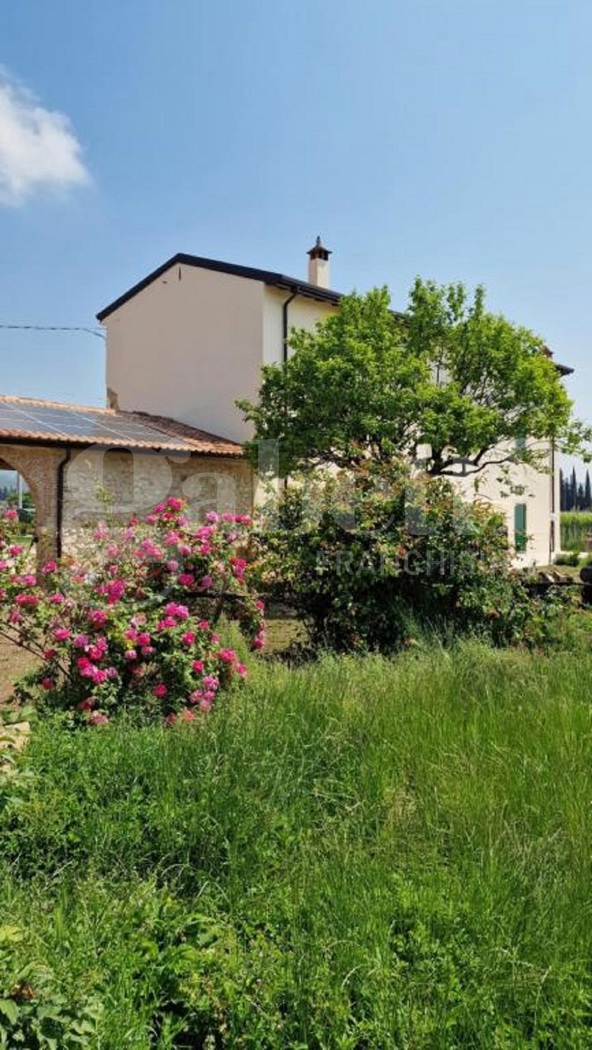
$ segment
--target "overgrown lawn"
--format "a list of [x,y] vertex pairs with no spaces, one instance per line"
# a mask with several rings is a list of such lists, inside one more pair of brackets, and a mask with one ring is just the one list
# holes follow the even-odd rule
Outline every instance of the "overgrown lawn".
[[295,670],[273,664],[259,667],[244,695],[221,702],[201,727],[135,729],[124,723],[72,733],[49,721],[36,728],[25,761],[31,773],[0,798],[0,998],[25,980],[44,1001],[61,994],[69,1010],[97,1010],[96,1032],[85,1037],[92,1050],[221,1047],[328,1050],[582,1049],[592,1046],[592,656],[531,656],[463,645],[451,653],[432,648],[395,659],[329,659]]

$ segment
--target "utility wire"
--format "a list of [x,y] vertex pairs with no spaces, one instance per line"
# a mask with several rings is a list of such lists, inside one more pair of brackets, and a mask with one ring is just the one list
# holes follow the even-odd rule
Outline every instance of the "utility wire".
[[104,332],[100,329],[80,326],[65,326],[24,324],[0,323],[0,329],[9,330],[49,331],[56,332],[83,332],[104,340],[105,336]]

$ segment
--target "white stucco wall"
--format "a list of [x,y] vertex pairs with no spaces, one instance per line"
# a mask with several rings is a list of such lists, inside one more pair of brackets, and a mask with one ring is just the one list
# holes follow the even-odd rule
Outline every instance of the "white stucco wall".
[[[283,352],[283,305],[290,293],[253,280],[177,264],[107,318],[107,388],[115,394],[120,409],[145,411],[170,417],[241,442],[250,434],[234,401],[238,397],[256,401],[263,364],[281,363]],[[527,505],[528,549],[516,559],[517,564],[545,564],[549,561],[552,508],[552,478],[524,467],[514,473],[514,482],[525,485],[525,495],[502,496],[495,467],[480,476],[478,494],[504,511],[511,543],[514,538],[514,506],[521,501]],[[288,306],[288,326],[313,330],[318,321],[332,314],[337,308],[327,303],[297,296]],[[458,481],[468,499],[474,494],[474,486],[467,478]],[[559,494],[554,498],[557,517],[555,549],[559,546]]]
[[[290,293],[268,286],[264,286],[263,299],[264,307],[262,364],[281,364],[283,352],[283,304],[290,297]],[[312,331],[320,320],[329,316],[337,310],[331,304],[297,296],[288,306],[288,330],[295,328],[303,328]]]
[[[500,468],[493,466],[484,470],[478,477],[459,479],[459,484],[466,498],[476,497],[484,500],[503,512],[506,520],[510,545],[514,545],[515,505],[522,503],[526,505],[526,520],[527,548],[524,553],[516,554],[513,560],[516,566],[541,565],[549,564],[555,551],[559,550],[559,506],[558,473],[541,473],[528,466],[513,467],[510,476],[512,486],[523,486],[523,492],[503,495],[509,486],[499,480]],[[554,513],[556,517],[554,551],[551,550],[551,524]],[[547,446],[545,450],[549,467],[551,466],[551,449]]]
[[144,411],[169,417],[239,442],[247,436],[247,429],[235,404],[236,397],[255,399],[258,391],[263,340],[263,285],[255,281],[184,265],[176,265],[105,319],[107,332],[106,378],[108,391],[115,395],[119,409]]

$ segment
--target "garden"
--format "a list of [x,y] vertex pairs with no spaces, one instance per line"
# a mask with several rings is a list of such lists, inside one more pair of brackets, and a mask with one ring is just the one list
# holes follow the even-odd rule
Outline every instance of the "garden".
[[[78,557],[32,566],[12,511],[0,521],[0,635],[4,653],[21,653],[14,686],[0,713],[0,1050],[223,1050],[584,1050],[592,1044],[592,926],[589,921],[592,868],[592,739],[590,613],[562,590],[539,593],[528,575],[515,569],[502,516],[485,500],[463,501],[445,471],[452,444],[429,409],[433,463],[426,469],[392,451],[395,437],[376,425],[371,455],[362,447],[360,415],[337,434],[321,419],[315,448],[294,429],[285,436],[286,465],[301,474],[255,515],[200,513],[174,495],[146,515],[101,523]],[[364,303],[354,296],[340,316],[358,332],[350,347],[360,365],[360,330],[379,331],[387,357],[406,370],[386,300],[373,294]],[[255,428],[260,435],[288,422],[272,389],[280,380],[301,407],[300,376],[269,374]],[[539,413],[542,389],[556,380],[535,346],[530,354]],[[434,288],[416,291],[422,310],[439,305]],[[324,365],[304,347],[294,370]],[[486,429],[495,441],[489,389]],[[473,419],[475,447],[483,438],[477,413]],[[459,392],[447,424],[457,426]],[[434,328],[442,353],[444,325]],[[476,303],[475,324],[487,325]],[[391,400],[382,407],[392,426]]]
[[[362,483],[360,500],[368,529],[356,536],[335,526],[336,493],[330,492],[330,510],[305,526],[306,542],[293,521],[302,503],[290,497],[272,536],[245,516],[211,514],[197,522],[176,498],[122,529],[99,526],[83,561],[28,571],[9,516],[2,521],[2,635],[32,657],[3,720],[32,723],[24,749],[0,751],[0,1047],[94,1048],[333,1047],[585,1047],[591,1022],[590,931],[585,916],[590,875],[592,718],[588,701],[592,664],[584,635],[559,629],[567,613],[577,621],[580,612],[530,597],[517,578],[500,567],[501,534],[483,508],[468,505],[459,543],[466,549],[468,528],[479,556],[443,582],[432,579],[434,552],[448,533],[454,501],[449,488],[435,481],[429,504],[433,528],[414,540],[419,571],[408,577],[402,568],[406,523],[394,520],[401,493],[393,476],[391,504]],[[308,641],[266,656],[261,586],[279,587],[279,560]],[[398,556],[372,590],[370,573],[346,574],[342,557],[310,563],[310,550],[337,549],[340,535],[350,557],[353,543],[397,549]],[[298,537],[308,560],[298,583],[295,572]],[[378,615],[379,593],[390,595],[387,618]]]

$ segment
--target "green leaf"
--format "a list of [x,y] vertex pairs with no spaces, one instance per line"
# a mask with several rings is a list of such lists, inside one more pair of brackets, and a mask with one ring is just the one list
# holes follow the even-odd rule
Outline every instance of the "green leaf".
[[4,1015],[13,1026],[17,1024],[19,1016],[19,1007],[12,999],[0,999],[0,1014]]

